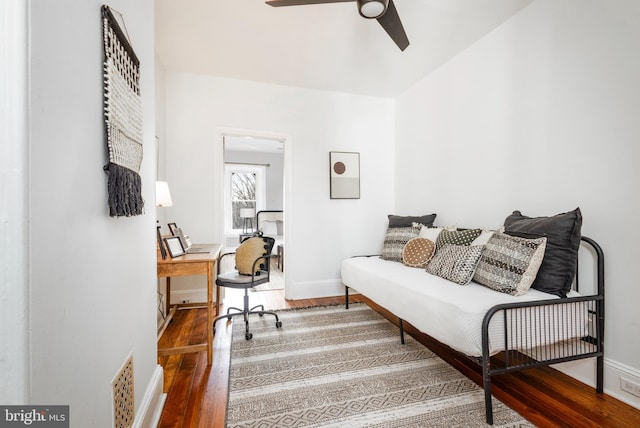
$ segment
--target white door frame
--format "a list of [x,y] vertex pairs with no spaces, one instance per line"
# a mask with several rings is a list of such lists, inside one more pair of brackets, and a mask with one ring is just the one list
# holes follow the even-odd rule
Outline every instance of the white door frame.
[[0,197],[0,209],[2,245],[0,267],[7,275],[0,280],[0,293],[4,298],[0,300],[0,310],[5,320],[11,320],[12,326],[5,330],[8,334],[0,339],[0,371],[3,375],[0,384],[0,389],[9,393],[4,397],[5,404],[23,404],[29,402],[30,369],[29,360],[30,351],[29,320],[29,273],[30,269],[29,248],[29,95],[28,3],[21,0],[3,0],[0,4],[0,20],[4,25],[0,26],[0,42],[5,61],[0,62],[0,92],[3,98],[0,121],[3,126],[0,148],[0,180],[4,183]]
[[[284,169],[283,173],[284,185],[284,215],[287,220],[293,217],[292,191],[293,187],[292,178],[292,162],[293,154],[292,139],[290,135],[278,132],[229,127],[219,126],[216,132],[216,153],[215,170],[219,172],[217,177],[218,183],[214,197],[216,201],[224,201],[224,176],[225,172],[224,163],[224,137],[249,137],[261,139],[269,139],[281,141],[284,145]],[[217,232],[217,236],[225,237],[225,229],[224,216],[220,216],[220,220],[216,226]],[[285,248],[291,232],[291,221],[289,220],[284,222],[284,242]],[[290,275],[285,275],[285,291],[289,282]],[[291,261],[291,257],[287,257],[287,262]]]

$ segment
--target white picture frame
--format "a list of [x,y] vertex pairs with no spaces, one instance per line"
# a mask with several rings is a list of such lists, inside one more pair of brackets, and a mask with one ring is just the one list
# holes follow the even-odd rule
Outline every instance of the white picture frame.
[[165,241],[167,249],[171,257],[174,258],[185,254],[185,251],[182,245],[180,238],[177,236],[173,236],[171,237],[165,237]]

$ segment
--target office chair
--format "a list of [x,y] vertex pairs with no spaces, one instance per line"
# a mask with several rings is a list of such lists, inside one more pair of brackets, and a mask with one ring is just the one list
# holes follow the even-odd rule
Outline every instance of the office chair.
[[[243,315],[245,324],[245,339],[249,340],[254,336],[249,331],[249,314],[256,314],[262,316],[267,313],[276,317],[276,328],[280,328],[282,324],[275,312],[265,311],[263,305],[259,305],[249,308],[248,289],[264,283],[269,282],[270,266],[270,258],[274,257],[271,252],[275,242],[275,238],[259,236],[253,236],[243,241],[235,252],[222,254],[218,259],[216,284],[220,286],[245,290],[244,297],[244,305],[243,309],[232,307],[227,310],[227,314],[217,317],[213,323],[213,331],[215,335],[215,326],[217,321],[224,318],[231,320],[233,316]],[[220,274],[222,258],[235,254],[236,271]]]

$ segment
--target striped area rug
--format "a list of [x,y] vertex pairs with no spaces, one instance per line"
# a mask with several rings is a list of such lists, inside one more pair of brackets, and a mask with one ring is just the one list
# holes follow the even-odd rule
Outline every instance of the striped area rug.
[[[344,306],[322,307],[278,312],[284,327],[276,330],[273,316],[252,316],[249,323],[254,339],[246,341],[244,337],[244,324],[241,319],[234,320],[227,415],[227,427],[486,427],[482,389],[407,334],[406,345],[400,345],[398,328],[364,304],[355,304],[347,311]],[[524,418],[494,398],[494,419],[496,427],[533,427]]]

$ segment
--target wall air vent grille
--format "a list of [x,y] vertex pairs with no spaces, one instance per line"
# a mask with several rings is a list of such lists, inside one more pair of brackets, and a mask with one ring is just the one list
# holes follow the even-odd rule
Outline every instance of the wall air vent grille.
[[134,378],[133,357],[131,353],[120,370],[116,375],[112,383],[114,414],[114,428],[129,428],[133,425],[134,417]]

